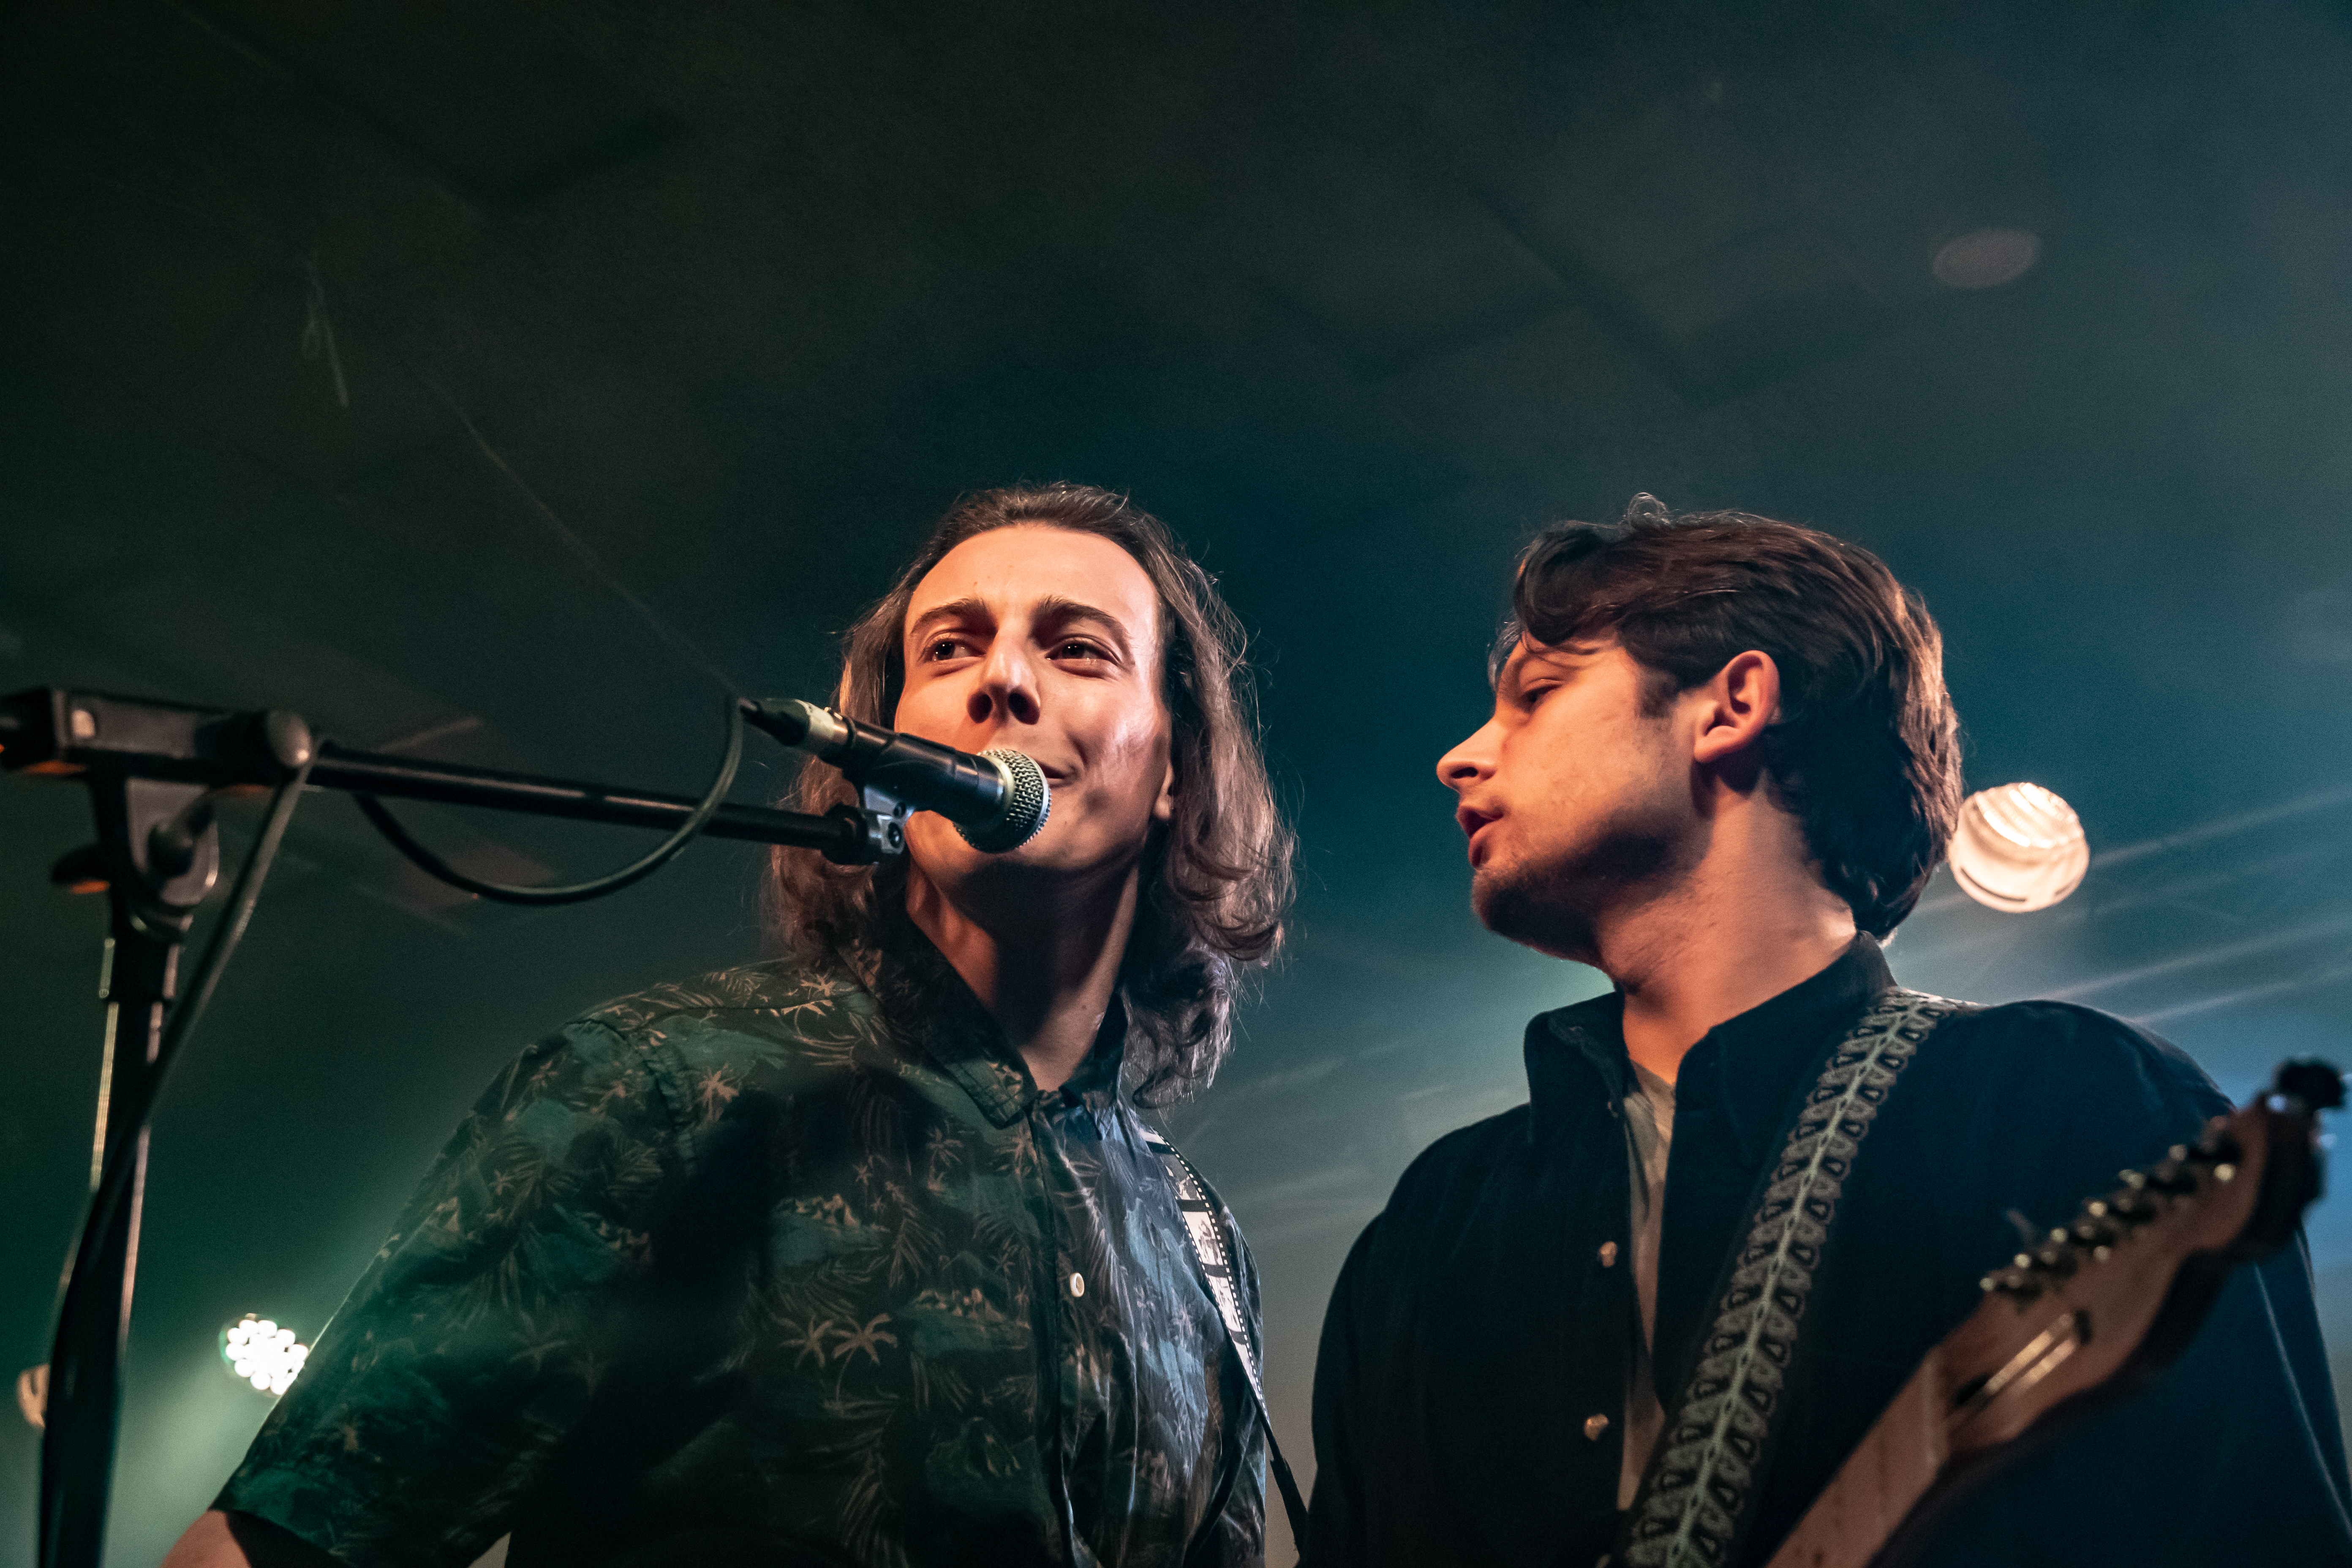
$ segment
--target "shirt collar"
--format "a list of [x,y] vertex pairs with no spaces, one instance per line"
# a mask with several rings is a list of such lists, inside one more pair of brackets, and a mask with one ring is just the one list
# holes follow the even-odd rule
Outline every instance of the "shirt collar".
[[[1710,1100],[1722,1105],[1745,1163],[1756,1163],[1782,1127],[1790,1100],[1811,1068],[1876,995],[1895,984],[1876,939],[1860,932],[1841,956],[1817,973],[1710,1030],[1684,1058],[1675,1083],[1677,1105]],[[1623,995],[1613,992],[1538,1016],[1528,1025],[1525,1046],[1532,1109],[1530,1134],[1539,1140],[1573,1121],[1577,1100],[1599,1084],[1613,1113],[1620,1109],[1632,1072],[1622,1037]]]
[[[1046,1093],[1038,1089],[1026,1063],[972,991],[919,927],[903,916],[890,922],[878,949],[863,956],[862,968],[883,1016],[910,1053],[925,1055],[962,1089],[992,1124],[1002,1129],[1023,1118]],[[1053,1094],[1101,1116],[1117,1099],[1128,1020],[1122,1001],[1115,994],[1099,1026],[1093,1047],[1076,1073]]]

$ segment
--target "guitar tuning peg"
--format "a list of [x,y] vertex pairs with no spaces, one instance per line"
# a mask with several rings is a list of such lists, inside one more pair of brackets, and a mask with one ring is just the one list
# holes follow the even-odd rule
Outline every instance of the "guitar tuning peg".
[[2298,1101],[2313,1111],[2339,1109],[2347,1102],[2343,1074],[2331,1064],[2315,1058],[2300,1058],[2282,1064],[2273,1079],[2273,1095]]
[[2083,1245],[2103,1250],[2113,1244],[2118,1237],[2117,1228],[2105,1218],[2105,1205],[2097,1204],[2098,1214],[2087,1213],[2074,1223],[2069,1233],[2070,1238]]
[[2073,1275],[2077,1266],[2077,1255],[2066,1239],[2064,1231],[2053,1232],[2053,1238],[2038,1248],[2032,1256],[2033,1266],[2062,1278]]
[[2194,1173],[2186,1169],[2186,1150],[2177,1149],[2147,1173],[2147,1185],[2153,1190],[2174,1194],[2192,1194],[2198,1185]]
[[2021,1304],[2031,1300],[2040,1295],[2044,1288],[2042,1282],[2030,1268],[2031,1258],[2020,1254],[2017,1266],[1990,1274],[1980,1280],[1980,1289],[1989,1294],[1998,1293],[2015,1298]]
[[2242,1148],[2238,1140],[2228,1131],[2226,1119],[2215,1117],[2197,1146],[2195,1157],[2199,1162],[2207,1163],[2235,1163],[2242,1158]]

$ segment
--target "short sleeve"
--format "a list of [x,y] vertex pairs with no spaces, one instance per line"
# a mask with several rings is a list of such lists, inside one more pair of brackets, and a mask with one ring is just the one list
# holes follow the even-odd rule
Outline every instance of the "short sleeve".
[[642,1052],[603,1023],[577,1023],[530,1048],[488,1089],[444,1149],[214,1506],[266,1519],[355,1567],[468,1563],[501,1534],[540,1464],[580,1416],[609,1357],[613,1299],[647,1267],[654,1194],[685,1152]]

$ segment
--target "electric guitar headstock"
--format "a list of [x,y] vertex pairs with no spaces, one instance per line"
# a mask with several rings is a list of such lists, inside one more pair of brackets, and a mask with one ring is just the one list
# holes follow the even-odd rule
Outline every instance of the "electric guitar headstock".
[[2232,1115],[2213,1118],[2196,1144],[2175,1146],[2147,1170],[2125,1171],[2116,1189],[2085,1201],[2074,1218],[1981,1280],[1986,1300],[1927,1358],[1771,1561],[1770,1568],[1892,1568],[1923,1542],[1945,1504],[2033,1439],[2130,1393],[2184,1351],[2232,1268],[2287,1244],[2322,1184],[2317,1114],[2345,1103],[2343,1076],[2326,1063],[2295,1060],[2280,1067],[2271,1089]]

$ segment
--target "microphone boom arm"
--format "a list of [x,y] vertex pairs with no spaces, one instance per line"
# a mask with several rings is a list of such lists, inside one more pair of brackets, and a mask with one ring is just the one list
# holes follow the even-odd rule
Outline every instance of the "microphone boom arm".
[[[52,689],[36,689],[0,699],[0,771],[45,774],[100,773],[215,788],[275,787],[288,773],[272,748],[272,736],[308,731],[298,717],[281,710],[236,712]],[[320,742],[308,784],[311,788],[675,831],[699,803],[687,796],[361,751]],[[720,805],[701,830],[706,837],[815,848],[838,864],[869,863],[895,851],[871,826],[837,812],[821,816],[729,804]]]

